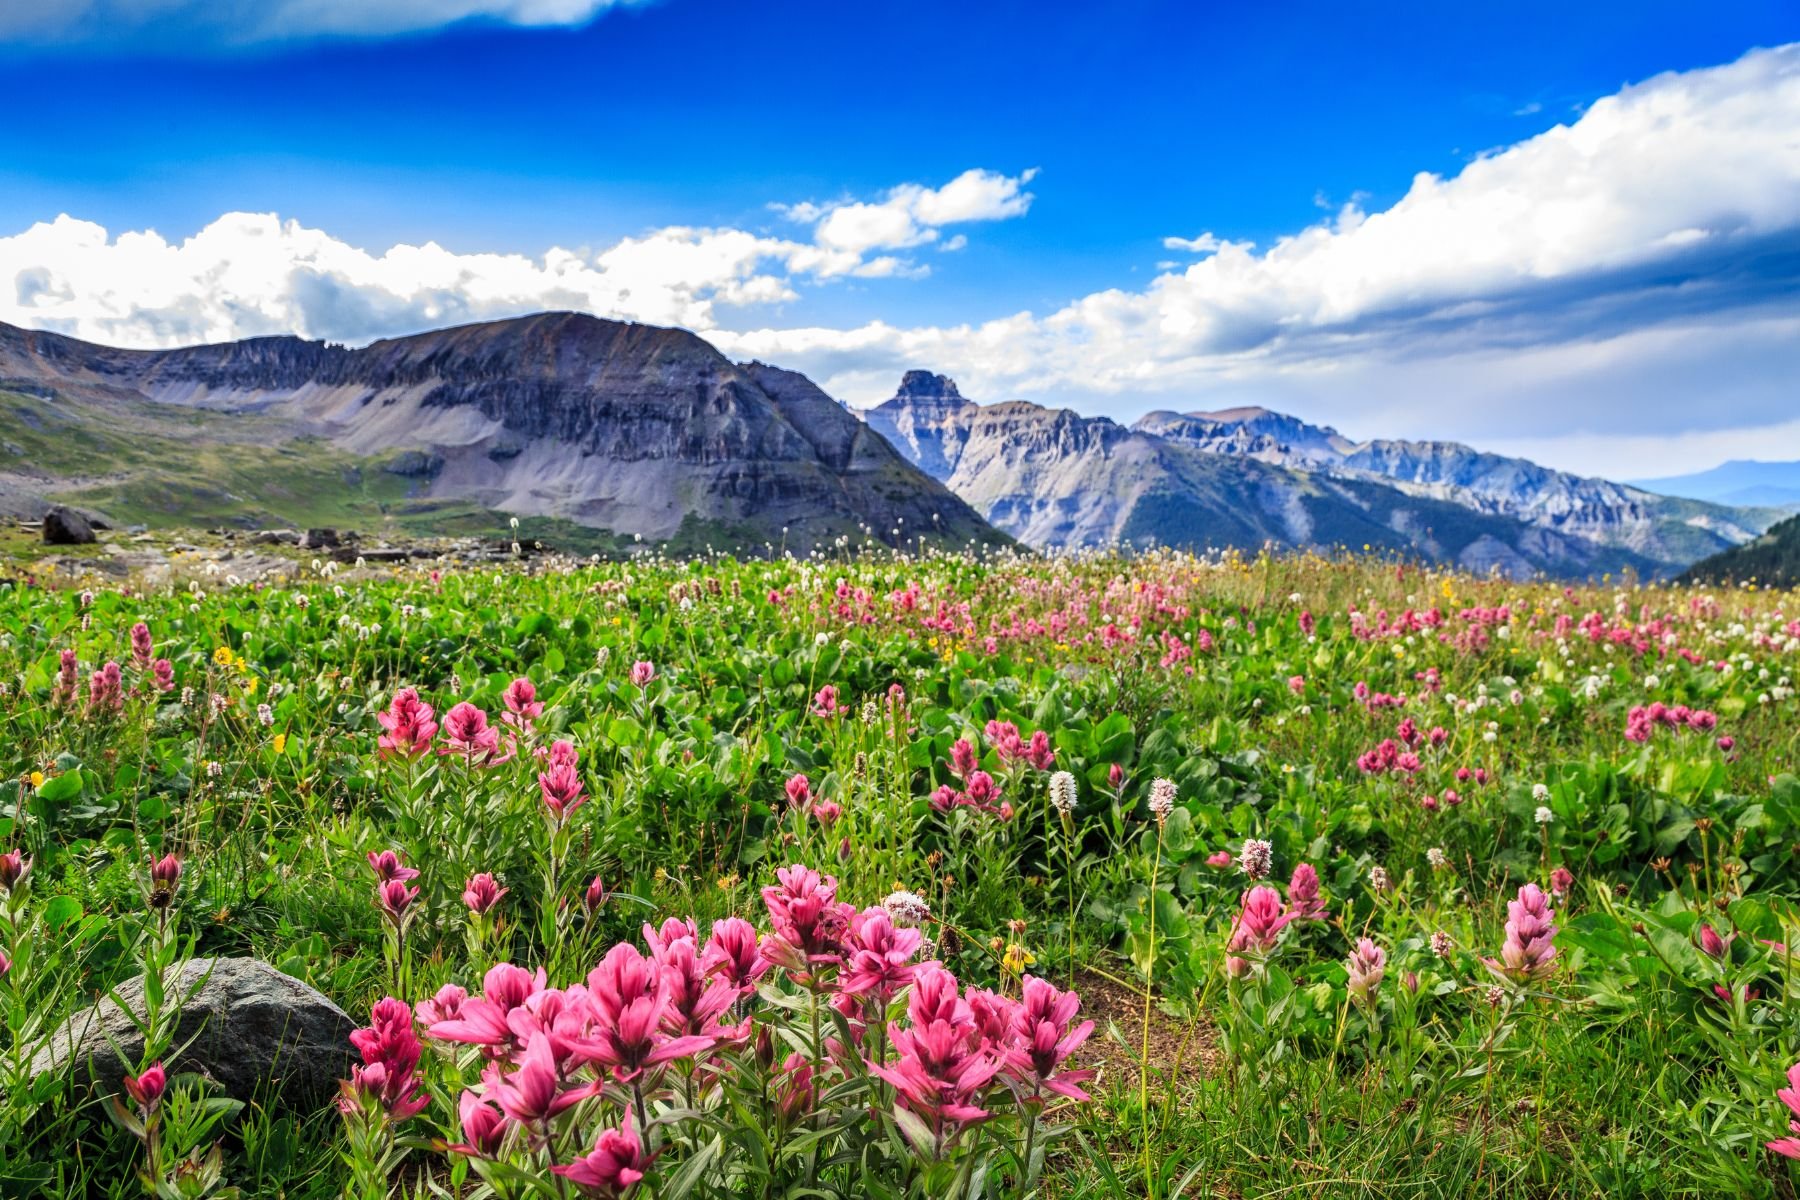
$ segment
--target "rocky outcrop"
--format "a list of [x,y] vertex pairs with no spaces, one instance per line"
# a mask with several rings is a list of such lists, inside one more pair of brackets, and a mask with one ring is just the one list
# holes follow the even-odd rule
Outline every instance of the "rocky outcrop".
[[[178,1050],[165,1063],[171,1073],[195,1072],[217,1082],[225,1094],[242,1101],[278,1096],[294,1109],[311,1110],[327,1104],[350,1067],[352,1019],[315,989],[255,959],[221,958],[184,962],[165,984],[165,1004],[180,1005],[170,1044]],[[66,1074],[90,1081],[103,1091],[118,1091],[123,1073],[138,1069],[145,1047],[139,1023],[146,1014],[144,980],[140,975],[114,990],[127,1009],[109,997],[69,1018],[48,1036],[31,1059],[29,1075]]]
[[83,514],[67,507],[59,505],[49,509],[43,517],[41,535],[44,543],[54,545],[83,545],[96,543],[97,538],[93,525]]

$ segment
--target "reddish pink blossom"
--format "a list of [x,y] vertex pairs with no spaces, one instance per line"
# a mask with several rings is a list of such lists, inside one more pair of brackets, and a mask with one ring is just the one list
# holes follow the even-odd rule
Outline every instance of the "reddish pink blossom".
[[951,747],[950,772],[959,779],[966,780],[976,770],[978,758],[975,748],[967,738],[959,738]]
[[166,1090],[167,1079],[165,1070],[160,1060],[153,1063],[140,1074],[135,1076],[128,1074],[123,1076],[122,1084],[127,1094],[139,1108],[147,1112],[156,1108]]
[[499,886],[492,874],[484,872],[470,878],[462,895],[463,901],[472,914],[482,916],[492,911],[510,890]]
[[917,969],[912,962],[923,940],[920,931],[912,928],[896,928],[885,909],[874,906],[850,917],[850,935],[846,944],[847,956],[838,982],[843,994],[854,996],[871,996],[883,1005],[912,982]]
[[387,710],[377,714],[376,718],[384,731],[378,740],[378,747],[383,756],[417,757],[429,751],[431,740],[440,726],[433,720],[435,710],[420,699],[412,688],[403,688],[395,693]]
[[371,1104],[382,1110],[390,1121],[405,1121],[424,1109],[429,1103],[416,1074],[422,1046],[413,1030],[413,1013],[405,1003],[387,996],[372,1008],[370,1026],[352,1032],[349,1040],[362,1057],[362,1065],[353,1067],[351,1077],[341,1085],[340,1108],[346,1112],[364,1111]]
[[773,931],[762,943],[763,956],[807,979],[815,968],[832,966],[841,961],[852,907],[836,900],[837,880],[796,864],[778,869],[778,885],[762,887],[761,894],[772,921]]
[[1040,1090],[1084,1102],[1091,1098],[1079,1085],[1093,1078],[1093,1071],[1061,1071],[1061,1065],[1090,1037],[1095,1024],[1090,1020],[1075,1024],[1080,1005],[1077,993],[1060,991],[1047,981],[1029,975],[1023,981],[1022,1000],[1015,1010],[1015,1038],[1010,1047],[1014,1079],[1026,1086],[1034,1097]]
[[[1777,1095],[1790,1112],[1789,1126],[1791,1134],[1800,1134],[1800,1110],[1800,1062],[1787,1070],[1788,1087],[1778,1090]],[[1766,1143],[1769,1150],[1791,1159],[1800,1159],[1800,1138],[1789,1136]]]
[[392,850],[370,851],[367,856],[368,862],[379,883],[385,883],[395,880],[405,882],[419,877],[419,871],[402,865],[397,853]]
[[1505,927],[1505,939],[1500,957],[1483,959],[1484,964],[1491,973],[1504,982],[1522,984],[1546,978],[1555,971],[1556,960],[1554,914],[1544,893],[1536,884],[1528,883],[1520,888],[1515,899],[1509,903],[1509,917]]
[[829,684],[820,688],[814,696],[811,707],[812,715],[829,719],[838,717],[848,710],[839,700],[839,689],[834,685]]
[[507,711],[502,714],[502,721],[521,730],[528,730],[534,721],[542,714],[544,705],[536,699],[537,693],[534,685],[528,678],[520,677],[513,680],[502,693],[502,700]]
[[465,1090],[459,1100],[459,1122],[465,1142],[448,1148],[451,1152],[490,1158],[498,1154],[509,1126],[506,1118],[500,1109],[489,1103],[473,1091]]
[[1323,920],[1328,914],[1320,894],[1320,884],[1316,870],[1310,864],[1300,863],[1294,869],[1290,878],[1288,890],[1288,911],[1298,920]]
[[795,774],[788,779],[785,785],[785,793],[791,807],[804,811],[809,807],[811,799],[810,780],[805,774]]
[[465,700],[453,706],[445,716],[443,724],[444,742],[438,749],[438,754],[462,757],[471,765],[492,766],[505,762],[512,757],[511,752],[501,754],[499,730],[489,724],[487,713]]
[[[549,768],[538,775],[541,799],[553,822],[561,824],[588,799],[578,769],[572,762],[553,761]],[[567,745],[559,741],[558,745]]]
[[628,1114],[619,1129],[602,1129],[590,1154],[568,1165],[556,1165],[552,1169],[555,1173],[569,1179],[589,1195],[613,1200],[626,1195],[644,1178],[650,1162],[632,1125],[632,1117]]
[[615,945],[588,977],[587,999],[594,1020],[580,1047],[583,1057],[605,1068],[617,1082],[630,1084],[654,1067],[710,1049],[718,1039],[704,1035],[666,1036],[662,1029],[670,1014],[670,983],[653,959],[646,959],[630,944]]
[[702,956],[704,968],[726,980],[741,992],[755,988],[755,982],[767,969],[769,964],[762,957],[755,928],[742,918],[728,917],[714,922]]
[[1234,955],[1265,956],[1277,946],[1281,931],[1297,917],[1294,913],[1285,911],[1280,896],[1273,887],[1261,885],[1250,889],[1243,895],[1240,912],[1235,919],[1228,941],[1228,948]]
[[133,625],[130,631],[133,665],[139,671],[149,670],[154,658],[154,644],[150,630],[145,622],[139,621]]
[[633,663],[629,673],[629,680],[635,686],[641,689],[647,689],[648,685],[656,676],[656,668],[652,662],[641,660]]

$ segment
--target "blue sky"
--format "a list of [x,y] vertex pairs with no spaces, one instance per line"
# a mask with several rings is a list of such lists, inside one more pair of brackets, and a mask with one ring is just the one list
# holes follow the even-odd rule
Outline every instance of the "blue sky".
[[[27,14],[0,15],[0,83],[31,115],[0,125],[0,319],[135,345],[277,331],[361,341],[447,320],[566,305],[694,327],[728,349],[807,369],[852,401],[876,400],[907,365],[947,370],[983,399],[1023,395],[1128,418],[1148,409],[1263,401],[1362,435],[1454,436],[1618,475],[1652,453],[1661,467],[1778,443],[1800,458],[1800,427],[1792,428],[1796,257],[1800,257],[1800,152],[1778,123],[1800,83],[1793,56],[1744,57],[1800,38],[1800,11],[1790,2],[1446,5],[926,4],[721,3],[678,0],[603,9],[593,0],[269,0],[251,26],[224,0],[53,0]],[[1584,209],[1591,227],[1547,230],[1541,255],[1494,197],[1519,194],[1543,212]],[[1558,125],[1616,144],[1558,167]],[[1335,267],[1264,259],[1284,237],[1294,254],[1335,237]],[[1468,168],[1511,146],[1537,157],[1476,186]],[[1622,89],[1636,108],[1611,126],[1582,118]],[[1414,182],[1421,171],[1466,188],[1435,207]],[[396,262],[392,249],[440,247],[430,264]],[[1592,194],[1570,195],[1564,180],[1592,168]],[[1680,181],[1699,172],[1713,195],[1703,201]],[[261,230],[226,214],[276,214]]]

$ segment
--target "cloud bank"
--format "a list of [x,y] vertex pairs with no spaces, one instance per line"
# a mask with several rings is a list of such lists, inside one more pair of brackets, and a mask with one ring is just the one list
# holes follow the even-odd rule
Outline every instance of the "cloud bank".
[[666,227],[623,240],[597,252],[554,248],[540,255],[460,254],[433,243],[370,252],[276,214],[229,213],[179,242],[150,231],[120,233],[65,215],[0,240],[0,320],[122,346],[161,347],[279,333],[357,343],[431,327],[553,309],[577,309],[603,316],[710,331],[719,328],[723,309],[792,300],[796,286],[845,277],[920,275],[930,270],[904,252],[939,240],[943,228],[1021,216],[1032,198],[1022,187],[1031,176],[970,169],[939,188],[905,184],[877,201],[787,205],[786,218],[807,231],[804,240],[726,228]]
[[117,44],[128,38],[148,39],[152,44],[189,50],[253,45],[267,42],[337,37],[366,38],[422,33],[460,22],[478,20],[523,27],[575,26],[587,23],[608,9],[634,0],[18,0],[0,5],[0,44],[58,45]]
[[[1419,173],[1399,202],[1376,212],[1354,202],[1262,249],[1195,224],[1146,250],[1186,255],[1137,288],[1116,287],[1073,298],[1059,309],[912,328],[878,321],[851,328],[758,325],[747,310],[844,277],[916,276],[930,269],[918,254],[960,249],[975,224],[1025,217],[1035,174],[971,170],[942,185],[903,184],[880,196],[774,205],[785,234],[687,226],[651,231],[596,252],[554,249],[539,255],[462,255],[432,244],[371,253],[274,215],[229,214],[180,243],[146,232],[117,234],[67,216],[0,240],[0,319],[127,345],[162,345],[281,331],[356,341],[437,324],[560,307],[697,329],[732,353],[792,365],[853,402],[882,399],[902,368],[926,367],[951,373],[977,398],[1032,396],[1129,417],[1150,407],[1202,408],[1253,400],[1334,422],[1353,434],[1429,434],[1495,442],[1579,435],[1658,437],[1693,431],[1787,427],[1800,354],[1800,44],[1752,52],[1725,66],[1657,76],[1594,102],[1573,122],[1474,158],[1453,176]],[[1593,437],[1564,443],[1593,462]]]

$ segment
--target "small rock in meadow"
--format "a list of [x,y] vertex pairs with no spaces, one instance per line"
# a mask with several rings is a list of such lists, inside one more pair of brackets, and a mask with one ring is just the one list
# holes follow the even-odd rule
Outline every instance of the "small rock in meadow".
[[[217,1082],[227,1096],[245,1101],[278,1095],[287,1107],[312,1111],[330,1102],[351,1064],[352,1050],[347,1038],[355,1023],[322,993],[259,960],[244,958],[195,959],[180,965],[165,990],[166,1004],[184,1000],[171,1045],[187,1048],[165,1062],[170,1074],[199,1073]],[[31,1076],[79,1070],[103,1091],[118,1091],[123,1073],[137,1068],[144,1040],[132,1018],[109,996],[60,1025],[37,1050],[28,1069]],[[139,975],[116,988],[116,995],[141,1016],[143,1012],[143,978]]]
[[95,543],[97,539],[92,523],[81,513],[63,506],[57,506],[50,509],[43,518],[42,529],[42,539],[46,544],[59,545],[82,545]]

